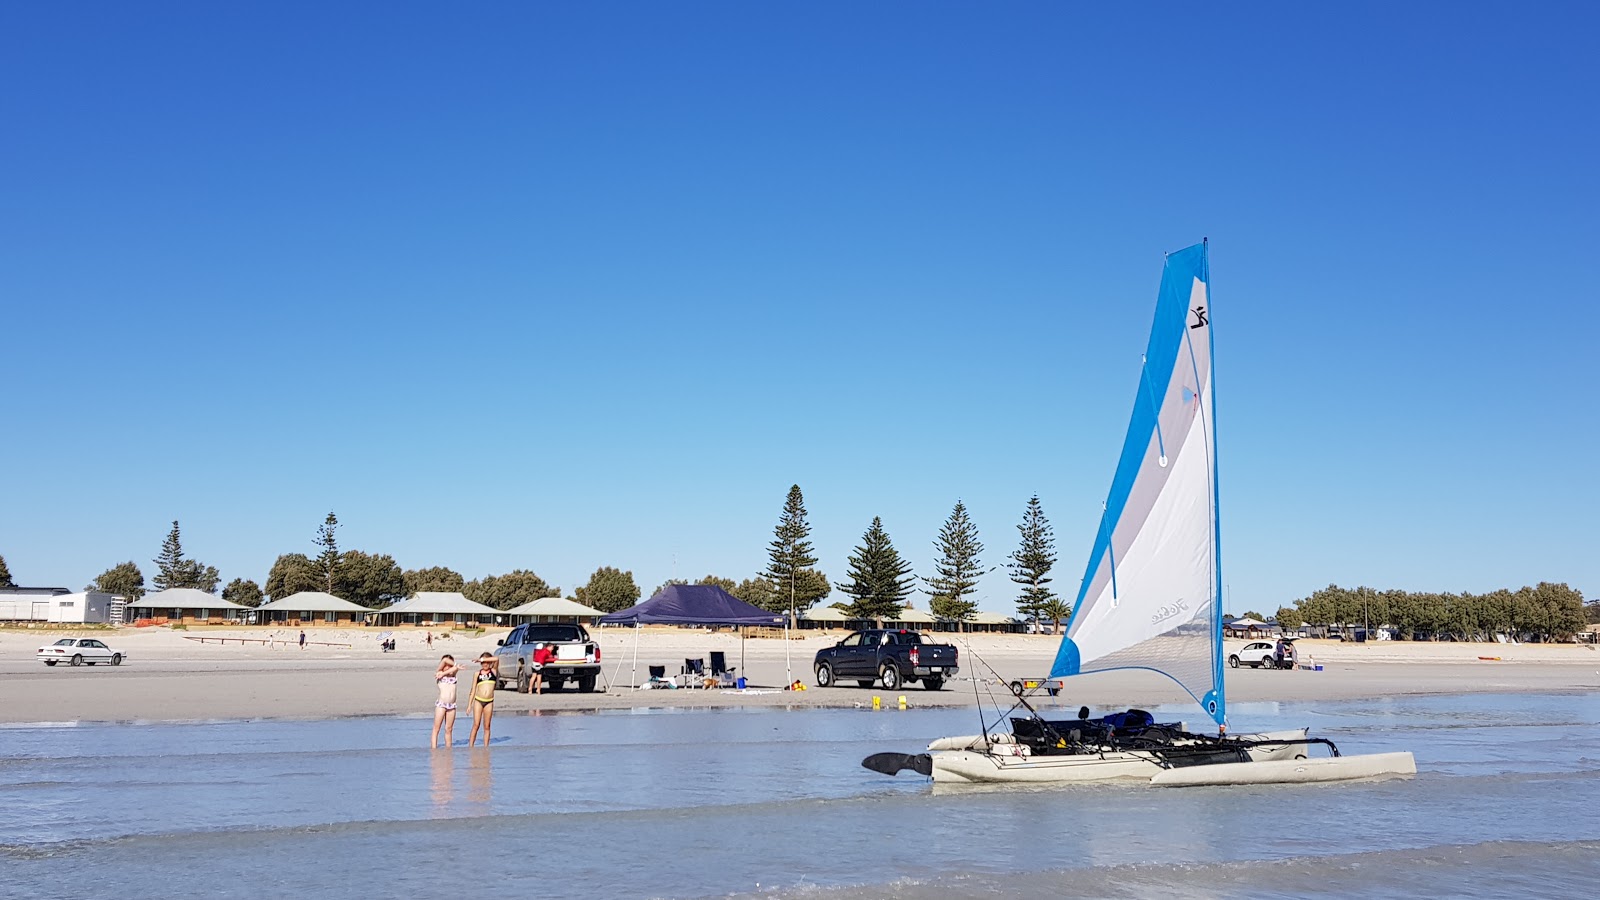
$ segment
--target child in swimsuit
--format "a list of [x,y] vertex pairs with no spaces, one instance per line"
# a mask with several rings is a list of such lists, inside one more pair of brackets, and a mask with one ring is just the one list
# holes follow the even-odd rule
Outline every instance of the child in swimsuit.
[[489,742],[495,692],[498,686],[498,659],[489,653],[484,653],[479,657],[480,669],[475,673],[470,704],[473,716],[473,724],[469,739],[469,746],[474,745],[480,726],[482,727],[485,748]]
[[456,714],[457,676],[460,669],[451,655],[447,654],[442,657],[435,674],[438,691],[430,747],[438,747],[441,731],[445,736],[445,747],[453,745],[453,726]]

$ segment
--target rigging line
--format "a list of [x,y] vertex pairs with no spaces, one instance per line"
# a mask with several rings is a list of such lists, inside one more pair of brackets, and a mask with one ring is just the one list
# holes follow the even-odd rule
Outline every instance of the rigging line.
[[1158,441],[1158,462],[1161,468],[1168,467],[1168,459],[1164,447],[1164,438],[1161,427],[1160,418],[1160,407],[1157,403],[1149,376],[1147,361],[1147,357],[1142,355],[1141,359],[1142,375],[1141,381],[1145,388],[1146,397],[1151,406],[1153,416],[1155,433]]
[[[1117,585],[1115,556],[1110,534],[1106,526],[1107,504],[1103,501],[1102,508],[1101,532],[1107,543],[1107,557],[1110,573],[1113,605],[1116,605],[1119,598]],[[1074,607],[1074,617],[1078,608]]]

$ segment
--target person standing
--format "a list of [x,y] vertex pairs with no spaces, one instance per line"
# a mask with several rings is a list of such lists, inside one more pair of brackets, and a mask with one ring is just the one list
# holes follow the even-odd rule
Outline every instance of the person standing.
[[441,731],[445,738],[445,747],[450,747],[453,743],[453,727],[456,715],[457,678],[460,668],[455,662],[452,655],[447,654],[442,657],[435,674],[436,684],[438,690],[430,745],[430,749],[438,747]]
[[431,649],[433,642],[431,631],[427,631],[429,632],[425,632],[426,646]]
[[554,661],[554,652],[549,643],[538,645],[532,656],[532,676],[533,692],[542,695],[542,668]]
[[473,723],[469,738],[469,747],[474,745],[481,725],[483,733],[484,747],[488,746],[493,713],[493,704],[498,683],[497,658],[486,652],[479,656],[480,669],[475,673],[470,702],[473,718]]
[[306,634],[303,629],[299,633],[299,648],[303,651],[306,647]]

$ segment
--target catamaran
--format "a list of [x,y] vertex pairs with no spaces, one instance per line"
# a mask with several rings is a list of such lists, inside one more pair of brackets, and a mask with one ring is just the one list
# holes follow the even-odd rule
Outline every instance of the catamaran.
[[1309,737],[1307,728],[1243,735],[1227,735],[1222,628],[1219,505],[1210,277],[1206,242],[1167,255],[1133,414],[1073,612],[1050,671],[1051,679],[1116,669],[1143,668],[1164,674],[1182,687],[1217,725],[1217,734],[1190,733],[1181,723],[1160,724],[1140,709],[1092,720],[1085,708],[1074,721],[1040,718],[1019,691],[1015,700],[1032,715],[1011,718],[1011,731],[936,739],[923,754],[874,754],[862,764],[890,775],[908,767],[939,782],[1088,782],[1136,779],[1163,786],[1335,781],[1415,774],[1411,752],[1343,756],[1331,741]]

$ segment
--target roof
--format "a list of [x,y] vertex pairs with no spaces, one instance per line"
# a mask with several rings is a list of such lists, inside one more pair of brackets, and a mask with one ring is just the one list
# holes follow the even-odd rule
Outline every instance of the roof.
[[52,595],[63,595],[71,593],[69,589],[62,587],[30,587],[14,585],[10,586],[0,587],[0,594],[29,595],[45,594]]
[[936,621],[934,617],[929,613],[925,611],[908,607],[898,616],[885,619],[889,621],[908,623],[925,623],[930,624]]
[[257,610],[280,610],[322,612],[353,612],[368,613],[376,611],[324,592],[302,591],[284,598],[263,604]]
[[202,590],[191,588],[173,588],[162,591],[146,594],[142,599],[127,603],[128,607],[177,608],[190,609],[248,609],[250,608],[227,600]]
[[1238,618],[1226,623],[1224,627],[1237,628],[1262,628],[1267,627],[1266,623],[1250,618]]
[[571,599],[558,597],[544,597],[509,610],[509,614],[516,615],[594,617],[604,616],[604,612]]
[[1012,617],[999,613],[984,611],[977,611],[969,618],[965,620],[970,623],[992,625],[1008,625],[1016,623]]
[[600,621],[607,624],[675,624],[782,625],[785,620],[783,615],[761,609],[732,596],[716,585],[669,585],[648,600],[622,611],[606,615]]
[[378,610],[382,614],[400,613],[419,614],[459,614],[486,615],[503,614],[503,611],[472,601],[459,592],[419,592],[413,596]]
[[833,607],[825,607],[811,610],[802,614],[802,618],[809,621],[843,622],[853,620],[846,613]]

